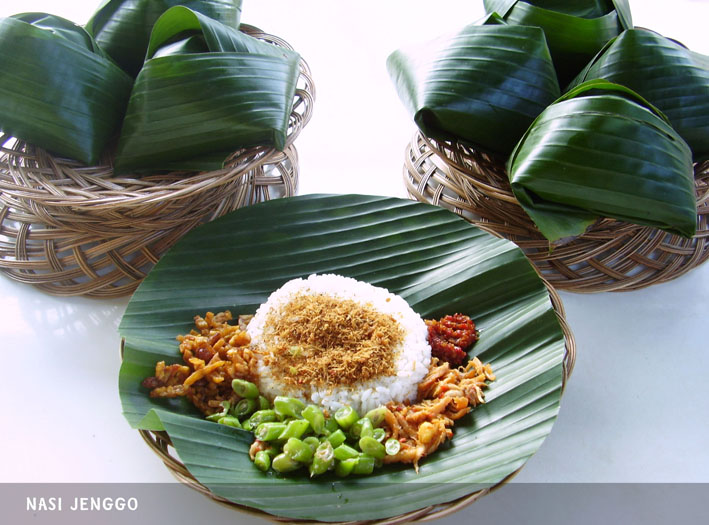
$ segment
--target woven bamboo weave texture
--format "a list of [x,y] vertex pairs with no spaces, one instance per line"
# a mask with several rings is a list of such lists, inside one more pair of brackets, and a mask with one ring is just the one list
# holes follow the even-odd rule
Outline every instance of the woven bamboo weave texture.
[[709,259],[709,162],[695,164],[695,183],[698,212],[696,236],[689,239],[653,228],[635,225],[608,218],[600,219],[581,236],[551,249],[549,243],[540,233],[512,193],[504,163],[501,159],[480,152],[460,143],[435,141],[417,131],[405,150],[404,181],[409,196],[413,199],[445,207],[492,233],[515,242],[525,253],[546,280],[557,289],[581,293],[635,290],[674,279]]
[[[104,297],[122,296],[132,292],[164,252],[192,228],[238,208],[266,200],[295,195],[298,182],[298,156],[293,143],[311,117],[316,90],[307,63],[302,60],[284,152],[268,147],[254,147],[234,152],[220,170],[205,172],[176,172],[138,176],[113,174],[111,153],[107,153],[99,166],[85,166],[69,159],[59,158],[42,149],[0,134],[0,270],[15,280],[35,285],[47,292],[60,296],[82,295]],[[242,25],[241,30],[257,38],[287,48],[291,48],[285,41],[251,26]]]

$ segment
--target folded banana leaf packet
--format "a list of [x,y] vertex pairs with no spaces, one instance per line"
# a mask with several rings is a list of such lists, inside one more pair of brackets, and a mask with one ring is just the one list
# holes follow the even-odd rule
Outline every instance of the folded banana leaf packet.
[[498,13],[508,24],[537,26],[544,30],[560,83],[562,87],[571,81],[608,41],[622,32],[633,27],[632,18],[628,0],[482,0],[487,13]]
[[297,53],[259,40],[199,13],[177,5],[165,12],[154,25],[144,65],[136,78],[116,150],[115,172],[154,170],[213,170],[222,168],[226,157],[238,149],[255,146],[266,146],[284,150],[299,70],[300,57]]
[[677,42],[652,31],[644,29],[630,29],[608,43],[604,49],[582,72],[572,83],[572,87],[588,80],[602,78],[631,88],[663,112],[677,132],[682,136],[692,149],[695,161],[709,159],[709,57],[694,52]]
[[0,111],[0,130],[5,134],[42,147],[58,155],[89,164],[97,163],[105,147],[120,127],[132,86],[132,78],[121,70],[100,48],[94,40],[83,28],[64,18],[44,13],[24,13],[0,19]]
[[171,7],[181,5],[203,14],[234,28],[239,28],[242,0],[106,0],[97,10],[86,25],[86,29],[92,34],[101,47],[127,72],[133,77],[137,75],[143,64],[153,25],[161,15]]
[[507,166],[513,193],[543,235],[552,243],[559,243],[580,235],[599,218],[608,217],[635,224],[651,226],[687,237],[695,235],[697,213],[692,158],[689,146],[671,126],[664,115],[639,95],[627,87],[601,80],[592,80],[579,85],[551,105],[536,119],[510,156]]
[[508,156],[527,128],[546,106],[558,98],[560,90],[544,35],[541,29],[535,27],[513,26],[501,23],[498,17],[492,17],[483,24],[475,23],[467,26],[455,34],[439,38],[424,45],[395,51],[387,59],[388,72],[405,107],[423,133],[432,138],[444,140],[459,140],[486,151]]

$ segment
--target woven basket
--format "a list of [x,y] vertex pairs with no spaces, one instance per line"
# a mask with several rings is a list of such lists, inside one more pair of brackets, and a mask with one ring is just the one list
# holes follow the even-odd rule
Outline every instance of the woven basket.
[[429,139],[417,131],[406,149],[404,171],[405,184],[410,198],[445,207],[492,233],[515,242],[526,254],[543,277],[557,289],[587,293],[593,292],[635,290],[676,278],[709,259],[709,161],[695,165],[696,196],[698,205],[697,234],[689,240],[654,228],[635,225],[607,218],[599,220],[581,236],[550,251],[549,243],[536,228],[512,193],[504,163],[501,159],[484,154],[462,144]]
[[[321,522],[306,520],[297,520],[275,516],[254,508],[232,502],[214,494],[191,474],[177,456],[167,433],[142,430],[138,431],[148,445],[160,458],[171,473],[178,481],[210,498],[216,502],[241,512],[278,523],[316,524]],[[394,525],[412,522],[427,521],[444,517],[456,512],[504,485],[520,471],[520,468],[492,487],[477,491],[454,501],[424,508],[391,518],[358,522],[339,522],[348,524],[359,523],[370,525],[380,524]],[[562,393],[573,370],[576,354],[575,339],[567,323],[563,304],[558,294],[549,283],[545,282],[550,298],[565,339],[565,354],[563,362]]]
[[[302,61],[284,152],[268,147],[254,147],[237,151],[230,156],[223,169],[209,172],[176,172],[137,177],[113,175],[111,155],[107,155],[98,166],[85,166],[72,160],[56,157],[37,147],[0,134],[0,269],[17,281],[33,284],[50,293],[64,296],[79,295],[113,297],[131,293],[163,253],[190,229],[238,208],[268,199],[295,195],[298,179],[298,158],[293,142],[310,119],[315,93],[308,65]],[[251,26],[242,25],[241,30],[254,37],[290,49],[286,42]]]

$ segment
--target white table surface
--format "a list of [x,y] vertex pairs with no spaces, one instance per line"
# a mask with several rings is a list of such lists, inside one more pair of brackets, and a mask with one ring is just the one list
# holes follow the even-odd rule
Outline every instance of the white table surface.
[[[633,292],[584,295],[561,293],[579,353],[575,369],[562,400],[561,412],[549,437],[511,484],[438,523],[470,523],[477,519],[490,523],[591,523],[604,513],[625,523],[663,523],[672,516],[677,523],[688,523],[682,517],[694,516],[693,500],[681,508],[666,509],[655,501],[639,504],[647,483],[666,483],[662,495],[682,486],[682,494],[697,488],[709,497],[708,485],[683,485],[709,482],[709,355],[705,333],[709,303],[709,263],[672,282]],[[119,364],[117,326],[129,299],[58,298],[0,275],[0,331],[2,335],[0,395],[3,401],[3,423],[0,438],[0,482],[9,485],[32,482],[117,483],[174,483],[174,478],[122,417],[117,385]],[[387,54],[406,43],[425,40],[478,19],[483,14],[482,1],[363,0],[355,2],[316,0],[244,0],[242,21],[284,38],[298,50],[311,66],[317,89],[314,117],[297,141],[301,172],[299,193],[368,193],[405,197],[402,175],[403,151],[414,129],[388,78],[384,65]],[[630,0],[635,23],[681,41],[694,50],[709,55],[709,1]],[[266,523],[222,507],[185,488],[165,512],[164,519],[180,523],[185,515],[216,523]],[[0,16],[26,11],[47,11],[84,23],[96,6],[97,1],[2,0]],[[117,516],[115,523],[134,521],[129,513]],[[610,489],[602,498],[594,496],[593,489]],[[566,488],[577,486],[575,494],[560,497]],[[61,522],[56,514],[46,523]]]

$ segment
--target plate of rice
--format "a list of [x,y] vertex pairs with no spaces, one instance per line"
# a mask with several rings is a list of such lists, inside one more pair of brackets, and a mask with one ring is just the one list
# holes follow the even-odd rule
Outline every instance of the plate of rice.
[[127,423],[140,431],[179,479],[217,500],[264,516],[329,522],[432,518],[472,501],[513,476],[540,446],[556,420],[565,381],[573,364],[573,339],[564,321],[561,303],[514,244],[485,232],[444,209],[402,199],[362,195],[310,195],[267,202],[230,213],[187,234],[158,263],[131,298],[120,325],[123,355],[118,387]]

